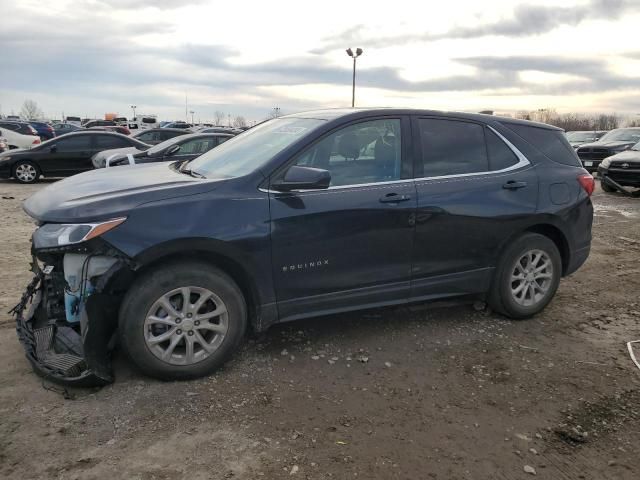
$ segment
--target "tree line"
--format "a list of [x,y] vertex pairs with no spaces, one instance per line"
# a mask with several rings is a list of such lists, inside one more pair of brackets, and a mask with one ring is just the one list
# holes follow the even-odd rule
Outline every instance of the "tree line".
[[559,114],[553,109],[540,109],[531,111],[520,111],[516,113],[515,118],[535,121],[553,125],[568,131],[609,130],[624,127],[640,126],[640,120],[627,120],[623,117],[617,114],[609,114],[601,113],[591,114],[567,113]]

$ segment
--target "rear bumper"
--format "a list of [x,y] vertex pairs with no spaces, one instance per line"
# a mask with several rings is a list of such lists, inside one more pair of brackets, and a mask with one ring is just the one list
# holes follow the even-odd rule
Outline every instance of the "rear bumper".
[[569,263],[564,274],[566,276],[570,275],[579,269],[586,261],[590,253],[591,245],[575,250],[571,252]]

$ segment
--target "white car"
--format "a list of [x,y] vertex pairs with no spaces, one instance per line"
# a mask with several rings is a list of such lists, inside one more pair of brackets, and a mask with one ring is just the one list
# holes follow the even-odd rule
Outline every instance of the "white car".
[[0,137],[4,137],[7,141],[9,148],[14,149],[18,148],[23,149],[28,149],[35,145],[40,144],[41,141],[34,128],[25,123],[15,122],[0,121]]

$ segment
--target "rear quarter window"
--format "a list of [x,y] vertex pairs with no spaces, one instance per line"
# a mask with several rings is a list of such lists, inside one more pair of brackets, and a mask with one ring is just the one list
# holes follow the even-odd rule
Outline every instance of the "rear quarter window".
[[566,165],[581,167],[581,163],[574,150],[567,140],[563,131],[542,128],[526,125],[504,123],[503,125],[513,131],[552,161]]

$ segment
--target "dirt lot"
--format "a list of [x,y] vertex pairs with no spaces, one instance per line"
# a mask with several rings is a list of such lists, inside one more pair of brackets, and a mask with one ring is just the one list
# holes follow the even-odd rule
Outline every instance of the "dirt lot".
[[545,479],[640,479],[640,373],[626,353],[625,341],[640,339],[640,200],[597,192],[593,250],[587,264],[573,276],[564,280],[554,301],[544,313],[531,321],[513,322],[487,312],[475,312],[469,305],[385,309],[305,321],[273,328],[260,338],[249,340],[239,355],[221,372],[196,382],[162,383],[144,378],[116,356],[116,383],[100,390],[64,391],[35,377],[24,357],[7,311],[17,300],[28,279],[29,238],[33,225],[21,209],[21,201],[41,186],[26,187],[2,181],[0,185],[0,242],[0,478],[104,479],[253,479],[257,478],[474,479],[515,479],[532,477],[525,467]]

